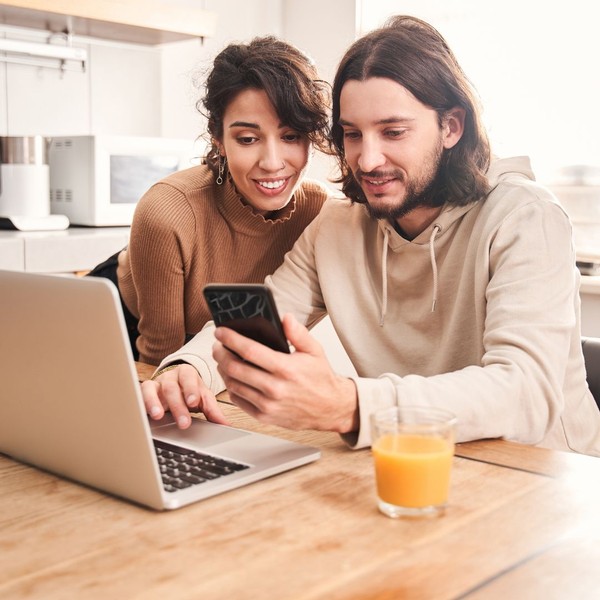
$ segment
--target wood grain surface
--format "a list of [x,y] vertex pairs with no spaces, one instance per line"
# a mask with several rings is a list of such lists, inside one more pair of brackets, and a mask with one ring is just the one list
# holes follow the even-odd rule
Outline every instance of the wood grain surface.
[[443,517],[393,520],[377,512],[371,450],[350,451],[335,434],[310,431],[299,432],[263,426],[229,404],[222,404],[231,424],[320,447],[323,457],[316,462],[172,512],[154,512],[0,456],[0,598],[86,599],[129,598],[322,600],[494,598],[596,598],[600,589],[600,518],[600,460],[495,440],[460,444],[454,459],[449,507]]

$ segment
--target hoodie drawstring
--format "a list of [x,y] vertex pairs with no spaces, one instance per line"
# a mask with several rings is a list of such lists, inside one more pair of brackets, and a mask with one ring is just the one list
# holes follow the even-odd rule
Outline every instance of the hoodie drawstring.
[[430,257],[433,275],[433,284],[432,305],[431,312],[434,312],[436,307],[438,291],[438,273],[436,260],[435,253],[435,238],[438,232],[441,231],[441,227],[439,225],[435,225],[432,231],[429,242]]
[[384,236],[382,254],[382,298],[380,322],[380,327],[383,327],[387,308],[387,259],[388,245],[389,231],[386,226],[384,229]]
[[[379,326],[383,327],[387,310],[387,291],[388,286],[387,271],[387,260],[389,232],[387,226],[384,230],[384,236],[381,261],[382,265],[382,291],[381,312]],[[435,254],[435,239],[437,235],[441,230],[441,226],[436,224],[433,228],[429,242],[429,249],[433,278],[433,287],[431,312],[435,311],[438,293],[438,272]]]

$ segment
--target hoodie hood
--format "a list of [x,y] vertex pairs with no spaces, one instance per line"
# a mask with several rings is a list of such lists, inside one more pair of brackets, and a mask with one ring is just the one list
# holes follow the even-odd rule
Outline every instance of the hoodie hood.
[[[387,306],[387,257],[388,249],[395,251],[407,243],[422,245],[428,244],[433,280],[432,305],[431,312],[435,311],[437,301],[438,281],[438,274],[435,251],[435,243],[452,225],[485,199],[462,206],[444,205],[440,213],[429,226],[411,241],[406,240],[396,233],[392,224],[385,220],[379,220],[378,227],[383,236],[382,261],[382,298],[381,305],[380,326],[384,325]],[[490,186],[490,192],[504,181],[513,181],[517,178],[535,181],[529,158],[524,156],[493,160],[487,172],[487,176]]]
[[490,184],[491,188],[493,188],[503,181],[512,180],[515,178],[523,178],[531,181],[535,181],[535,177],[531,167],[530,159],[525,156],[493,160],[486,174]]

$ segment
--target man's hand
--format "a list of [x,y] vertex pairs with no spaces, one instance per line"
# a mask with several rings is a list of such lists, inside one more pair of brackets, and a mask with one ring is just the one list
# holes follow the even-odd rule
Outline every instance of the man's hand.
[[276,351],[224,327],[216,328],[215,335],[217,341],[213,349],[213,355],[227,387],[231,401],[259,421],[293,429],[315,429],[343,433],[358,430],[358,403],[356,389],[353,380],[334,374],[321,346],[292,315],[285,315],[282,321],[287,339],[294,345],[296,351],[289,355]]
[[171,412],[179,428],[184,429],[188,428],[191,424],[190,410],[203,412],[208,420],[217,423],[228,424],[213,394],[206,386],[193,366],[186,364],[182,364],[159,375],[156,379],[144,381],[141,385],[142,394],[146,410],[151,419],[160,420],[168,409]]

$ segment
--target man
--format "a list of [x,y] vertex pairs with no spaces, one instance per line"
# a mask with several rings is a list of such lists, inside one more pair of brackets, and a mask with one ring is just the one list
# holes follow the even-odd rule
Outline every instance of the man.
[[[580,340],[578,288],[579,281],[568,218],[549,192],[535,183],[527,159],[490,160],[490,150],[473,93],[466,78],[439,32],[413,17],[398,17],[354,43],[341,61],[333,86],[333,142],[340,161],[342,189],[351,200],[330,200],[267,283],[274,291],[288,339],[296,351],[290,355],[279,354],[226,328],[208,328],[162,364],[154,380],[142,385],[147,412],[157,419],[169,408],[182,428],[190,424],[188,408],[201,409],[211,421],[226,422],[212,395],[226,385],[233,402],[260,421],[297,429],[308,428],[337,431],[352,448],[370,445],[369,416],[374,410],[395,404],[444,407],[458,415],[458,441],[499,437],[530,444],[600,455],[600,414],[587,387]],[[359,375],[353,379],[336,375],[308,329],[327,313]]]

